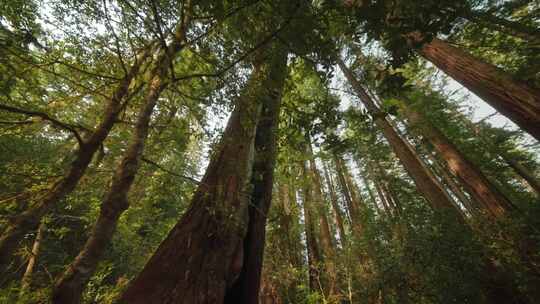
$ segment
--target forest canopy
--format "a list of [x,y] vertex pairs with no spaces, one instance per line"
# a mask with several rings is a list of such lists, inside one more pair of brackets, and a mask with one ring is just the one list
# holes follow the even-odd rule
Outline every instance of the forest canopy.
[[251,304],[423,303],[534,304],[540,301],[540,4],[533,0],[200,0],[1,0],[0,5],[0,303]]

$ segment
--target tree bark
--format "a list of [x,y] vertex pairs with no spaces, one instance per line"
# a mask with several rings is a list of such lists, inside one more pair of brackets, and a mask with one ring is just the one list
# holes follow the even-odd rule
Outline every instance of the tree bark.
[[270,70],[267,81],[263,85],[267,93],[262,96],[262,110],[255,137],[255,161],[253,165],[252,182],[253,189],[249,209],[249,221],[247,234],[244,240],[244,258],[242,270],[238,279],[226,294],[225,303],[236,304],[258,304],[265,242],[267,216],[272,200],[272,193],[274,181],[274,170],[277,153],[277,132],[281,103],[281,97],[287,70],[287,52],[283,49],[274,48],[273,53],[269,62]]
[[310,178],[311,178],[314,191],[313,199],[319,211],[318,213],[321,245],[324,261],[324,266],[326,271],[324,275],[325,283],[324,289],[326,293],[326,299],[332,302],[336,300],[337,294],[337,272],[335,263],[336,251],[326,211],[324,198],[322,190],[321,177],[317,168],[310,141],[308,137],[307,150],[310,167]]
[[125,107],[131,96],[129,95],[130,87],[150,53],[150,49],[145,49],[135,60],[129,71],[114,90],[111,97],[108,101],[103,114],[101,123],[97,127],[82,143],[75,154],[74,159],[64,176],[54,182],[53,186],[41,197],[36,199],[32,207],[15,218],[4,230],[0,238],[0,273],[5,271],[9,265],[12,255],[17,248],[20,241],[28,231],[35,229],[43,216],[57,203],[73,191],[89,165],[95,153],[100,147],[110,132],[121,110]]
[[461,203],[469,213],[469,214],[474,215],[478,213],[478,208],[477,210],[478,205],[477,203],[473,203],[471,199],[467,196],[460,186],[457,181],[454,180],[454,176],[451,175],[446,168],[441,165],[438,161],[432,154],[428,152],[427,157],[433,164],[434,171],[440,175],[445,183],[446,183],[451,190],[457,197]]
[[209,164],[206,173],[193,197],[190,207],[159,247],[139,274],[120,297],[119,303],[140,304],[188,303],[192,304],[213,303],[224,303],[226,293],[233,285],[241,274],[244,261],[244,240],[248,229],[249,215],[249,191],[255,151],[255,136],[263,99],[268,94],[264,86],[271,67],[267,64],[256,63],[255,68],[246,87],[238,99],[220,143]]
[[506,73],[493,65],[482,61],[442,40],[435,38],[431,41],[423,43],[424,37],[419,33],[411,33],[408,38],[411,45],[424,43],[417,51],[426,59],[481,98],[520,127],[538,140],[540,140],[540,90],[512,78]]
[[32,281],[32,277],[38,257],[40,252],[42,240],[43,240],[43,236],[45,229],[45,221],[42,220],[38,228],[36,236],[31,250],[30,255],[26,269],[24,273],[21,281],[21,285],[20,294],[22,295],[26,293],[30,290],[31,283]]
[[348,218],[352,228],[356,224],[357,218],[353,219],[355,216],[355,214],[351,214],[351,208],[353,204],[352,198],[349,190],[343,170],[344,170],[343,166],[343,162],[340,156],[335,153],[332,155],[334,164],[336,169],[336,173],[338,178],[338,183],[341,189],[341,193],[345,200]]
[[345,228],[343,220],[343,214],[338,202],[338,199],[333,181],[330,175],[327,164],[323,161],[323,166],[325,178],[330,194],[331,203],[333,208],[336,220],[341,245],[345,247],[347,244],[347,237]]
[[[380,111],[377,106],[342,60],[338,60],[338,64],[356,93],[372,115],[376,125],[380,128],[395,153],[415,183],[419,191],[427,200],[434,209],[439,210],[447,210],[454,213],[457,211],[451,199],[444,190],[430,171],[423,164],[416,154],[398,134]],[[459,220],[464,219],[457,213]]]
[[523,165],[516,160],[515,160],[501,153],[501,158],[522,178],[526,181],[531,188],[535,191],[537,196],[540,196],[540,180],[529,170]]
[[480,169],[467,159],[450,141],[447,137],[434,126],[429,123],[420,113],[404,105],[403,112],[409,120],[433,146],[440,156],[446,163],[448,169],[455,175],[460,178],[469,193],[473,196],[476,201],[481,203],[481,209],[485,210],[490,213],[493,217],[498,218],[505,216],[510,211],[514,208],[512,204],[483,174]]
[[322,258],[319,244],[317,239],[316,226],[314,221],[313,206],[313,190],[310,182],[308,178],[309,174],[309,171],[304,161],[302,161],[302,171],[304,179],[302,192],[303,192],[304,225],[306,236],[307,253],[308,261],[308,273],[310,290],[314,291],[318,291],[322,289],[320,283],[320,267],[322,264]]

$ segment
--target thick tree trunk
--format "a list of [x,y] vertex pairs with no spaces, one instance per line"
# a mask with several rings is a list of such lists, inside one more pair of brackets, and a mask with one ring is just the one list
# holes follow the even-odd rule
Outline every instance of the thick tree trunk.
[[244,258],[242,270],[238,279],[226,294],[225,303],[236,304],[258,304],[265,241],[267,216],[271,204],[274,179],[274,170],[277,153],[277,131],[280,111],[282,91],[286,76],[287,62],[287,52],[282,49],[274,49],[271,60],[269,60],[270,70],[268,79],[263,85],[266,91],[265,95],[261,96],[262,110],[255,137],[255,161],[253,165],[252,182],[253,189],[249,209],[249,221],[247,234],[244,240]]
[[41,219],[55,204],[73,191],[89,165],[95,153],[99,149],[111,130],[120,112],[129,100],[130,83],[132,84],[150,53],[150,49],[146,49],[138,56],[127,74],[120,82],[113,92],[111,98],[107,103],[102,117],[102,121],[77,150],[75,157],[69,168],[63,177],[56,181],[52,187],[41,197],[36,199],[32,207],[15,218],[5,229],[2,233],[0,239],[0,273],[5,271],[9,265],[11,258],[19,243],[26,233],[36,228]]
[[480,169],[467,159],[450,141],[447,137],[434,126],[429,123],[420,113],[404,105],[403,112],[409,120],[433,146],[440,156],[446,163],[448,169],[455,175],[460,178],[467,190],[474,198],[478,202],[482,204],[481,208],[489,212],[493,216],[497,218],[504,216],[513,209],[513,205],[483,174]]
[[99,216],[85,245],[73,262],[69,265],[67,269],[58,279],[53,290],[53,304],[71,304],[80,303],[82,293],[88,281],[94,273],[101,258],[114,233],[121,214],[129,207],[128,194],[138,171],[146,139],[148,135],[151,117],[160,95],[168,84],[167,75],[171,64],[181,48],[189,22],[190,11],[184,13],[184,18],[177,27],[174,39],[166,49],[162,49],[156,61],[156,65],[151,74],[152,75],[144,102],[138,114],[136,125],[129,145],[121,161],[114,172],[111,185],[101,205]]
[[[421,55],[472,92],[476,94],[502,114],[506,116],[520,127],[538,140],[540,140],[540,90],[512,78],[508,74],[494,66],[482,61],[442,40],[435,38],[431,41],[423,44],[418,51]],[[420,33],[413,33],[408,36],[411,44],[422,43],[423,37]]]
[[[433,208],[437,210],[447,210],[454,213],[457,211],[451,199],[433,175],[424,165],[416,154],[398,134],[380,111],[373,100],[369,96],[343,61],[339,60],[338,64],[356,93],[372,115],[376,125],[380,128],[395,153],[415,183],[419,191],[428,201]],[[458,214],[458,219],[463,220],[463,218]]]
[[339,205],[334,183],[330,175],[327,164],[323,162],[323,166],[326,183],[329,190],[332,207],[334,212],[338,230],[338,232],[341,244],[344,248],[347,244],[347,237],[345,228],[343,220],[343,213]]
[[265,85],[272,67],[268,64],[257,64],[245,89],[238,99],[220,143],[192,200],[191,206],[162,243],[141,272],[132,282],[120,298],[120,303],[139,304],[188,303],[192,304],[213,303],[224,303],[227,290],[232,287],[240,275],[243,268],[244,258],[244,240],[248,229],[249,219],[249,191],[255,151],[255,135],[263,100],[268,94]]
[[30,288],[32,280],[32,276],[35,268],[42,244],[43,236],[45,229],[45,222],[42,220],[38,228],[34,242],[30,253],[30,257],[28,261],[26,269],[24,273],[21,281],[21,285],[20,294],[22,295],[28,292]]

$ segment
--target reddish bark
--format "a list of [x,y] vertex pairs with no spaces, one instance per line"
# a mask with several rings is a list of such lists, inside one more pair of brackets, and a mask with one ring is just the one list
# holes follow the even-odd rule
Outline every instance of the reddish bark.
[[195,194],[188,210],[162,243],[141,272],[132,282],[120,298],[120,303],[140,304],[189,303],[224,303],[227,290],[231,288],[240,276],[244,265],[244,240],[248,229],[249,213],[249,198],[248,192],[252,172],[256,129],[261,109],[262,100],[267,94],[262,88],[271,68],[268,64],[257,64],[244,91],[236,102],[236,106],[219,145]]
[[480,207],[489,212],[495,217],[501,217],[513,209],[513,205],[483,174],[480,169],[467,159],[450,141],[447,137],[434,126],[429,123],[420,113],[408,107],[404,107],[404,112],[406,116],[413,125],[417,126],[424,138],[428,140],[436,150],[438,154],[446,163],[448,169],[455,175],[460,178],[467,190],[474,198],[478,202],[482,204]]
[[[435,38],[431,41],[423,44],[418,51],[421,55],[472,92],[476,94],[502,114],[507,117],[538,140],[540,140],[540,90],[512,78],[506,73],[493,65],[489,64],[442,40]],[[412,33],[408,37],[411,44],[423,43],[423,36],[418,33]]]
[[347,242],[347,237],[343,220],[343,216],[342,211],[339,205],[334,183],[328,171],[327,164],[323,162],[323,166],[326,183],[329,190],[332,207],[334,212],[338,229],[339,236],[342,246],[346,246]]
[[[446,210],[453,213],[457,211],[451,199],[430,171],[424,165],[417,155],[399,135],[380,111],[375,103],[356,79],[352,72],[349,70],[343,61],[339,60],[338,64],[356,93],[360,99],[372,114],[376,125],[380,128],[383,134],[388,141],[394,152],[409,174],[420,192],[428,201],[433,208],[437,210]],[[456,218],[463,220],[459,213]]]
[[258,304],[262,268],[263,262],[267,215],[271,204],[274,179],[274,170],[276,159],[277,131],[281,102],[281,95],[286,75],[287,61],[287,53],[281,49],[275,49],[269,61],[270,68],[269,77],[263,85],[264,91],[262,98],[262,110],[255,137],[255,161],[253,165],[252,184],[253,188],[249,210],[249,221],[247,234],[244,240],[244,258],[242,270],[238,279],[227,292],[224,303],[237,304]]
[[323,288],[320,284],[320,267],[322,264],[322,258],[319,244],[317,238],[315,221],[315,216],[313,210],[313,192],[310,181],[306,178],[309,176],[309,172],[305,163],[306,162],[302,162],[302,173],[305,179],[302,191],[303,191],[304,228],[305,228],[307,250],[308,256],[308,266],[309,286],[312,291],[319,291]]

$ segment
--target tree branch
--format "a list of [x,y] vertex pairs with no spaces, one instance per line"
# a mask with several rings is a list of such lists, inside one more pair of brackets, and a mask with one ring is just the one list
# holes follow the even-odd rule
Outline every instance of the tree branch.
[[9,112],[21,114],[29,116],[38,117],[44,120],[48,121],[53,125],[60,128],[71,132],[76,138],[80,146],[84,145],[84,141],[82,139],[80,135],[77,131],[75,126],[62,122],[54,118],[47,114],[42,112],[26,110],[6,105],[0,104],[0,110],[4,110]]

